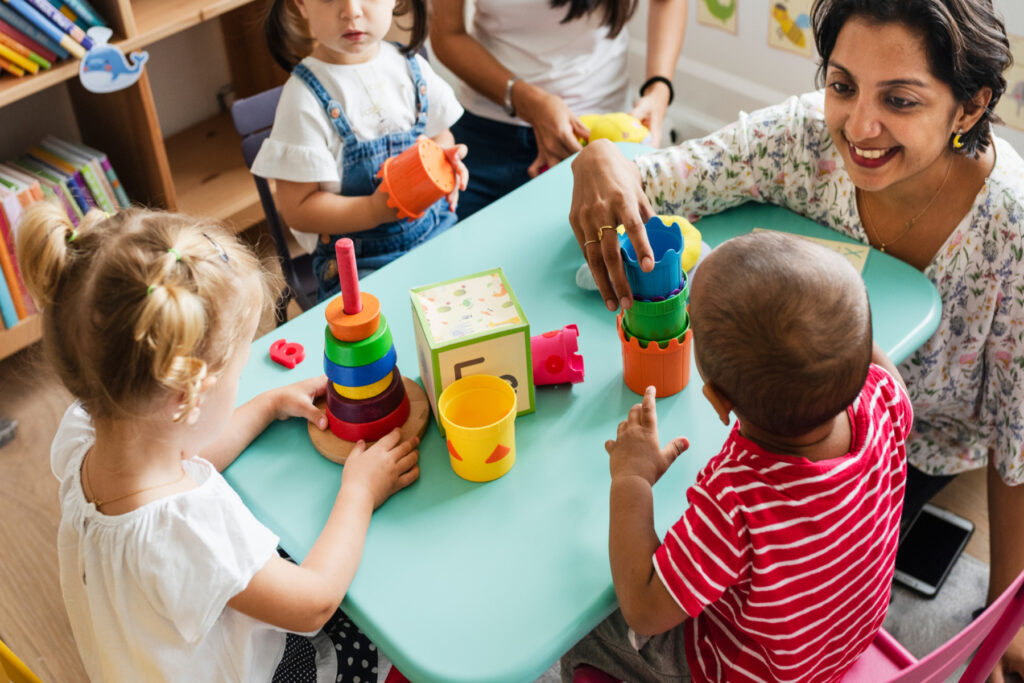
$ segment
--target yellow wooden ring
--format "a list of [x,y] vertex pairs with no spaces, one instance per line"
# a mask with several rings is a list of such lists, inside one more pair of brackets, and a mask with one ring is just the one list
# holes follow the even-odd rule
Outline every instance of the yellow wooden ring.
[[352,387],[347,386],[336,383],[332,383],[335,390],[342,396],[349,399],[360,400],[371,398],[380,394],[388,387],[392,378],[390,373],[380,380],[367,385]]

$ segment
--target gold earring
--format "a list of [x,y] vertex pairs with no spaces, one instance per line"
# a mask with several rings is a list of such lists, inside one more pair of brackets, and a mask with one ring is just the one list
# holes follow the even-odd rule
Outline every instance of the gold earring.
[[962,133],[962,129],[958,129],[957,133],[953,136],[952,145],[955,149],[960,149],[964,147],[964,143],[961,139]]

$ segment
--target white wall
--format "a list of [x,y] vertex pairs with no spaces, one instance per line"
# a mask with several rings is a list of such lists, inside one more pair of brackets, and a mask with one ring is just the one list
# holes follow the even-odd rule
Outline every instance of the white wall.
[[[817,62],[767,45],[770,0],[737,0],[737,35],[697,23],[697,5],[704,0],[689,0],[688,21],[682,54],[673,80],[677,98],[670,108],[668,118],[682,138],[703,135],[735,119],[739,110],[748,111],[780,102],[787,96],[813,90]],[[646,17],[646,2],[630,24],[631,80],[638,84],[643,81]],[[1020,0],[994,0],[996,8],[1003,13],[1008,33],[1024,37],[1024,3]],[[996,133],[1008,140],[1024,155],[1024,132],[997,125]]]

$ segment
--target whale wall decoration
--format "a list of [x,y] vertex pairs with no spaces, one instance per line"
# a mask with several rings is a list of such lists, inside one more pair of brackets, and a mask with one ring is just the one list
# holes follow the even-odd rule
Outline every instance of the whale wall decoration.
[[79,78],[84,88],[95,93],[110,93],[129,87],[139,80],[144,65],[148,60],[148,52],[142,51],[131,52],[129,60],[118,47],[107,43],[113,32],[109,27],[97,26],[89,29],[87,35],[93,40],[94,46],[87,51],[80,63]]

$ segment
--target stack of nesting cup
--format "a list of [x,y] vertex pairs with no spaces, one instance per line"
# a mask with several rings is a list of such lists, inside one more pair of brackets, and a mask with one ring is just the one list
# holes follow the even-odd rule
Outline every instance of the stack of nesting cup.
[[655,265],[652,271],[646,273],[641,270],[634,248],[626,235],[620,235],[620,247],[627,277],[634,299],[633,306],[617,315],[617,329],[622,348],[625,384],[635,393],[642,394],[647,386],[655,386],[657,397],[670,396],[684,389],[689,379],[692,338],[687,310],[689,283],[681,263],[684,241],[680,227],[666,217],[654,216],[646,224],[646,233],[654,254]]
[[335,245],[343,293],[333,299],[326,308],[324,367],[329,381],[327,388],[327,415],[331,432],[344,441],[372,441],[403,425],[410,414],[410,403],[403,379],[396,366],[396,352],[386,318],[381,312],[379,301],[371,294],[359,290],[354,257],[354,246],[351,239],[341,238]]

